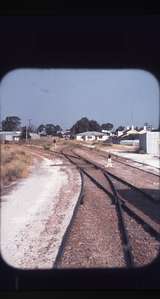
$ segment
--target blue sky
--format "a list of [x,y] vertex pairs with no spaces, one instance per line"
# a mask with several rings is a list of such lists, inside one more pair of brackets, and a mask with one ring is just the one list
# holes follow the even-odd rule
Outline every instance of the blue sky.
[[141,70],[102,70],[50,69],[46,70],[38,69],[20,69],[9,72],[2,80],[0,86],[1,114],[1,120],[8,116],[16,115],[20,117],[24,126],[29,118],[35,126],[44,123],[49,123],[58,124],[64,129],[70,128],[76,121],[85,116],[89,118],[98,121],[100,124],[108,122],[113,123],[115,129],[120,125],[128,126],[132,124],[139,126],[143,126],[144,122],[148,122],[156,129],[159,123],[159,86],[157,80],[151,73]]

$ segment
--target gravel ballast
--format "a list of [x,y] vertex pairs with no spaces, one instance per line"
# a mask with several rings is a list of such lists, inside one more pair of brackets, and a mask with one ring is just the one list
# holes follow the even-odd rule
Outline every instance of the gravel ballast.
[[[85,188],[84,206],[80,206],[68,239],[66,243],[64,253],[59,263],[59,267],[108,267],[125,267],[122,251],[117,235],[119,231],[117,223],[117,217],[112,205],[110,205],[106,206],[106,196],[102,195],[102,192],[98,191],[94,185],[95,184],[87,182]],[[153,237],[138,223],[134,219],[124,212],[124,217],[130,240],[135,263],[135,266],[143,266],[151,263],[158,254],[160,243]],[[114,167],[108,170],[134,184],[145,189],[152,188],[153,185],[156,193],[157,190],[157,185],[152,184],[159,178],[151,174],[143,173],[137,169],[134,170],[126,165],[122,165],[121,169],[119,163],[114,162]],[[146,221],[155,222],[154,225],[158,228],[159,219],[158,212],[159,208],[158,201],[155,205],[155,203],[142,198],[143,196],[139,194],[137,195],[135,191],[124,190],[128,197],[130,191],[131,194],[128,199],[137,210],[143,216]],[[96,162],[106,165],[104,158],[93,152],[86,150],[76,149],[75,152],[81,154],[87,158]],[[91,172],[91,168],[87,167],[87,172]],[[102,184],[103,179],[99,176],[99,180]],[[121,184],[118,183],[118,189],[121,189]],[[108,189],[106,181],[105,180],[104,185]],[[91,173],[96,175],[96,170]],[[114,225],[110,228],[113,221]],[[97,222],[98,216],[100,218]]]
[[[84,268],[105,267],[125,267],[125,263],[123,250],[119,230],[116,210],[109,196],[98,188],[85,175],[84,192],[84,201],[83,205],[80,205],[72,226],[67,240],[64,247],[64,251],[58,264],[58,268],[79,268],[86,267]],[[87,172],[96,176],[97,179],[106,185],[106,180],[100,172],[92,168],[86,168]]]

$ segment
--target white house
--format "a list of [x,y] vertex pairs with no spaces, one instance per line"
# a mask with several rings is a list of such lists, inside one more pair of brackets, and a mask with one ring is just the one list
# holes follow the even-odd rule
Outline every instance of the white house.
[[110,137],[107,134],[99,132],[93,131],[86,131],[88,132],[78,133],[76,136],[76,140],[83,141],[96,141],[94,140],[100,141],[104,141],[108,139]]
[[8,142],[19,141],[21,133],[21,131],[0,131],[0,141],[3,142],[7,141]]
[[119,131],[118,129],[117,134],[118,138],[119,137],[123,135],[124,131]]
[[109,136],[113,136],[113,133],[109,130],[103,130],[100,132],[104,133]]
[[36,139],[40,139],[40,135],[36,133],[29,133],[29,134],[31,138],[31,139],[36,140]]
[[141,131],[139,131],[139,134],[143,134],[147,132],[148,131],[146,126],[145,125]]
[[71,132],[68,128],[67,130],[61,131],[61,133],[63,137],[63,138],[68,139],[70,139],[71,133]]
[[124,132],[123,130],[123,135],[122,133],[119,137],[118,135],[119,139],[120,144],[133,145],[138,145],[139,143],[139,133],[136,129],[135,131],[133,124],[131,127],[131,130],[128,126],[127,128]]

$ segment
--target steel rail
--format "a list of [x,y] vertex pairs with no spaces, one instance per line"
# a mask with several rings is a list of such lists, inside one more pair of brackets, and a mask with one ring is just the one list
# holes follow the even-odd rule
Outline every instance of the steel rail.
[[[90,160],[90,163],[95,165],[97,168],[101,169],[103,173],[106,178],[110,183],[113,190],[113,193],[116,194],[117,201],[121,203],[121,207],[131,216],[140,224],[142,225],[145,231],[146,231],[157,240],[159,241],[160,239],[160,232],[155,227],[144,220],[143,217],[138,215],[134,210],[136,210],[135,208],[131,208],[129,204],[125,201],[119,193],[114,186],[113,182],[112,182],[108,176],[108,171],[104,170],[101,166],[99,168],[97,164],[93,163]],[[138,189],[138,191],[142,191],[140,190]],[[143,195],[147,195],[145,194],[143,193]],[[80,157],[82,156],[77,155]],[[113,175],[112,175],[113,177],[115,176]],[[130,187],[130,182],[129,185]],[[137,187],[136,190],[137,192]],[[85,160],[87,160],[86,158]],[[82,158],[83,160],[83,157]],[[109,174],[110,176],[110,173]]]
[[82,172],[80,170],[81,182],[81,187],[79,196],[75,207],[73,213],[71,220],[66,230],[64,235],[60,246],[58,250],[58,252],[53,265],[53,268],[58,268],[58,265],[60,261],[62,254],[63,256],[65,246],[68,239],[68,237],[71,231],[75,217],[78,211],[78,208],[80,204],[83,204],[84,190],[84,177]]
[[118,218],[119,222],[119,228],[121,232],[121,237],[123,241],[123,249],[128,268],[130,267],[134,267],[134,259],[132,254],[132,250],[129,239],[128,234],[126,227],[126,225],[124,219],[122,207],[121,202],[118,197],[117,192],[113,184],[113,183],[110,178],[106,175],[105,175],[112,189],[113,193],[115,197],[115,201],[117,213]]
[[[123,164],[130,167],[141,171],[147,173],[151,174],[160,178],[160,175],[157,174],[149,171],[147,170],[142,169],[138,167],[131,165],[123,161],[118,160],[122,158],[123,160],[123,157],[120,157],[115,154],[113,154],[111,155],[115,157],[114,161],[118,162],[119,163]],[[98,151],[98,154],[99,152],[101,157],[105,157],[105,155],[101,152],[103,151],[95,150],[96,154]],[[144,165],[148,166],[148,164],[135,161],[134,162],[141,164],[139,165]],[[55,153],[60,154],[60,153],[54,150],[55,151],[51,151],[50,149],[50,151]],[[132,161],[134,161],[129,158],[127,158],[128,160]],[[37,147],[33,145],[32,145],[29,147]]]
[[[130,187],[146,196],[148,199],[156,204],[158,204],[158,201],[150,195],[144,191],[135,186],[128,182],[112,174],[101,166],[102,165],[96,164],[92,161],[88,160],[81,156],[77,154],[76,154],[77,156],[70,155],[70,157],[82,159],[86,161],[86,162],[91,164],[95,166],[96,168],[100,168],[103,172],[105,174],[103,175],[108,174],[115,179],[123,183],[124,184],[128,185]],[[57,152],[56,152],[57,154],[62,155],[64,154]],[[48,151],[52,153],[54,152],[52,151]],[[152,228],[151,229],[152,231]],[[155,234],[156,236],[156,233]]]
[[[137,213],[137,208],[133,207],[131,207],[129,203],[128,203],[118,194],[119,199],[121,202],[122,208],[133,218],[140,224],[143,226],[143,229],[156,239],[158,241],[160,241],[160,233],[159,229],[150,224],[149,222],[154,222],[152,221],[147,222],[142,218],[144,217],[139,215],[139,210]],[[147,217],[148,219],[148,216]]]
[[[112,156],[116,157],[114,158],[116,159],[112,159],[116,162],[123,164],[132,168],[134,168],[143,172],[151,174],[156,176],[160,178],[160,174],[159,175],[150,171],[146,170],[140,168],[127,163],[123,161],[119,161],[118,159],[120,158],[125,159],[125,158],[118,156],[117,155],[112,153]],[[100,153],[101,158],[102,157],[106,157],[107,156],[103,154],[103,151],[95,149],[91,149],[94,150],[95,153]],[[143,166],[143,165],[148,166],[149,166],[148,164],[139,162],[137,161],[135,161],[129,158],[126,159],[129,160],[133,162],[138,163]],[[158,171],[160,172],[160,170]]]
[[[121,205],[124,210],[140,224],[142,225],[145,231],[146,231],[156,239],[159,241],[160,239],[160,232],[155,227],[144,220],[142,216],[139,216],[137,212],[133,211],[136,210],[136,209],[130,206],[126,201],[119,193],[120,192],[116,191],[119,199],[121,201]],[[101,169],[101,170],[108,181],[109,181],[108,174],[115,179],[116,179],[123,183],[123,184],[127,184],[130,188],[136,189],[135,190],[140,192],[144,195],[148,197],[149,196],[149,199],[157,203],[153,197],[149,195],[148,194],[140,189],[118,177],[112,174],[105,169],[100,165],[89,160],[88,160],[85,158],[72,151],[75,154],[73,155],[69,155],[68,153],[68,156],[72,158],[81,159],[90,164],[94,165],[97,169]],[[101,189],[105,192],[104,187],[86,172],[85,174]],[[108,194],[111,197],[112,201],[113,203],[114,201],[114,199],[111,193],[109,191]],[[58,154],[65,155],[62,153],[56,152]],[[110,180],[112,184],[114,183]]]
[[126,181],[119,177],[118,177],[107,170],[98,163],[96,163],[92,161],[80,156],[80,155],[77,154],[77,156],[78,156],[89,163],[90,163],[96,167],[100,169],[104,172],[112,177],[116,180],[119,181],[128,186],[131,188],[132,188],[141,193],[150,200],[155,203],[158,204],[157,200],[154,198],[149,194],[142,190],[130,183]]
[[88,177],[89,177],[92,182],[99,188],[105,192],[105,194],[109,195],[109,196],[114,204],[115,204],[117,213],[119,229],[121,237],[123,250],[124,254],[124,258],[126,263],[127,268],[134,267],[134,262],[130,244],[124,220],[123,213],[119,199],[116,193],[116,191],[110,179],[108,177],[108,180],[111,186],[113,193],[113,194],[110,192],[101,184],[92,176],[85,171],[82,167],[77,165],[77,163],[68,158],[67,155],[65,154],[67,159],[69,159],[70,162],[74,164]]
[[[148,232],[158,240],[160,240],[160,233],[135,212],[132,208],[128,206],[123,198],[119,194],[116,190],[111,180],[108,175],[135,189],[138,191],[142,191],[143,195],[149,195],[131,184],[123,180],[112,174],[105,169],[100,165],[85,158],[75,153],[74,155],[66,154],[63,152],[57,152],[49,150],[47,151],[51,153],[56,153],[64,156],[73,164],[79,169],[82,179],[83,173],[90,178],[91,181],[96,184],[98,188],[102,189],[104,192],[108,194],[112,201],[112,203],[116,203],[116,208],[119,221],[119,224],[121,235],[123,242],[123,247],[125,259],[127,267],[133,267],[134,263],[130,245],[129,243],[127,230],[126,230],[124,221],[123,217],[123,213],[122,209],[124,210],[139,223],[143,226],[146,231]],[[113,194],[111,193],[102,185],[90,175],[80,166],[77,165],[71,158],[83,160],[87,163],[92,164],[96,168],[101,170],[111,186]],[[55,262],[53,267],[56,267],[59,259],[64,249],[64,244],[67,238],[75,216],[77,208],[79,203],[83,204],[83,199],[84,193],[82,192],[83,188],[83,183],[82,184],[81,190],[77,204],[75,210],[75,214],[73,215],[69,225],[67,229],[61,245]],[[83,182],[83,179],[81,181]]]
[[[84,170],[81,166],[77,165],[77,163],[72,160],[68,157],[68,154],[64,154],[63,152],[64,157],[65,155],[67,159],[78,168],[87,176],[91,179],[90,180],[102,190],[109,195],[113,202],[114,202],[114,197],[112,193],[110,192],[100,183],[93,177]],[[74,158],[76,158],[75,155]]]
[[[114,161],[128,166],[132,168],[134,168],[143,172],[151,174],[160,178],[160,175],[157,174],[147,170],[142,169],[133,165],[131,165],[123,161],[120,161],[119,158],[123,158],[124,157],[120,157],[114,154],[111,154],[116,158],[112,160],[114,160]],[[127,159],[136,163],[139,163],[141,167],[142,166],[144,165],[146,166],[153,167],[149,165],[148,164],[139,162],[137,161],[133,161],[132,159],[128,158]],[[104,155],[103,156],[104,158]]]

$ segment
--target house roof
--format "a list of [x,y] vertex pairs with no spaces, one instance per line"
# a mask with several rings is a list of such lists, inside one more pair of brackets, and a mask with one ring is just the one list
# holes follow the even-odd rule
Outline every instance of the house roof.
[[35,133],[29,132],[30,136],[39,136],[39,134]]
[[86,131],[88,132],[84,132],[76,134],[76,136],[103,136],[107,134],[105,134],[100,132],[92,131]]
[[127,133],[127,135],[134,134],[139,134],[139,132],[137,130],[133,129],[129,130]]
[[147,130],[142,129],[144,130],[139,131],[139,134],[142,134],[147,133]]
[[0,135],[3,136],[7,135],[14,136],[20,136],[21,132],[19,131],[0,131]]
[[119,138],[121,139],[130,135],[138,135],[139,133],[137,130],[133,129],[128,129],[130,130],[125,130],[123,133],[123,135],[120,135]]

